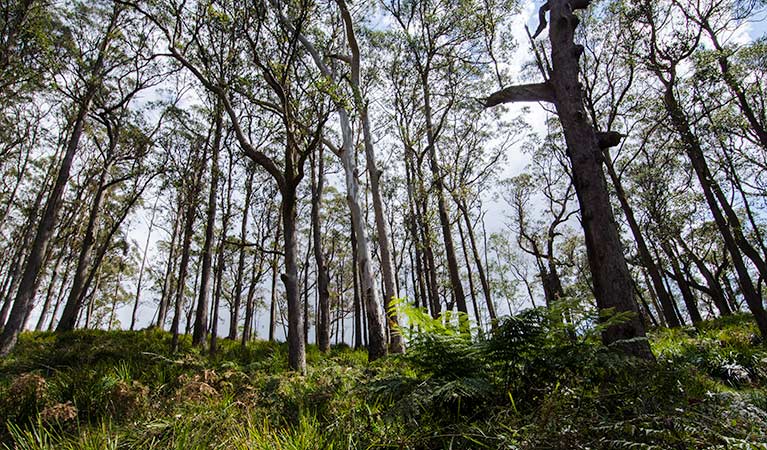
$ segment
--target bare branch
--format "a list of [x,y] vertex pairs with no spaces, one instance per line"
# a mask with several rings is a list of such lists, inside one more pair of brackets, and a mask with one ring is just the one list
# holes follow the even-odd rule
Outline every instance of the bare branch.
[[534,34],[533,35],[533,39],[537,37],[541,32],[545,30],[546,26],[547,26],[546,13],[549,9],[549,3],[547,2],[540,7],[539,12],[539,24]]
[[535,84],[517,85],[508,87],[500,91],[495,92],[488,97],[481,100],[485,108],[496,106],[500,104],[516,102],[555,102],[555,94],[549,83],[537,83]]

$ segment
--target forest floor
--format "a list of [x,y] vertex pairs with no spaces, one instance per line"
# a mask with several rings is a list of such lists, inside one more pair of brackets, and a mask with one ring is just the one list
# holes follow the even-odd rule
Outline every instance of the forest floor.
[[23,449],[444,449],[490,448],[559,449],[656,448],[660,449],[737,448],[767,449],[767,348],[761,344],[750,316],[741,315],[704,323],[697,328],[655,331],[650,338],[657,364],[625,358],[601,346],[593,334],[571,339],[538,310],[505,321],[490,338],[472,339],[448,330],[414,333],[407,354],[368,363],[365,352],[339,347],[322,356],[314,346],[308,346],[308,374],[304,377],[287,371],[286,345],[257,341],[243,348],[238,343],[222,339],[219,354],[208,358],[183,338],[180,352],[169,353],[170,334],[160,331],[113,331],[83,330],[65,334],[24,333],[13,355],[0,361],[0,447]]

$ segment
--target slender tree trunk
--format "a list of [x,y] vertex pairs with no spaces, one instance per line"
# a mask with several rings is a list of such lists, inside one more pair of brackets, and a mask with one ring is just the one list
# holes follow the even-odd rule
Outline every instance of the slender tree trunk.
[[697,301],[679,265],[678,259],[676,254],[667,242],[662,242],[661,245],[668,257],[672,267],[675,279],[679,287],[682,294],[683,300],[686,306],[693,325],[698,325],[702,320],[697,303]]
[[[221,236],[217,248],[216,265],[214,269],[215,282],[214,283],[213,308],[210,329],[211,329],[210,346],[210,356],[215,355],[217,350],[219,310],[222,294],[223,277],[225,261],[225,256],[224,252],[227,239],[227,233],[232,213],[232,196],[233,168],[234,160],[233,155],[229,151],[227,179],[226,200],[226,208],[222,217],[221,224]],[[236,321],[234,324],[236,329],[237,324]]]
[[296,220],[297,208],[296,187],[293,183],[282,189],[282,216],[285,257],[285,272],[281,276],[286,292],[288,311],[288,331],[287,336],[289,351],[288,355],[290,368],[302,374],[306,373],[306,366],[303,324],[303,313],[298,284],[298,247],[296,237]]
[[219,164],[219,155],[220,151],[223,125],[223,119],[221,107],[221,100],[217,100],[214,113],[215,127],[212,148],[211,172],[204,243],[202,249],[202,267],[200,289],[198,297],[192,340],[192,346],[205,346],[208,324],[208,299],[210,292],[212,253],[217,205],[218,182],[220,177]]
[[[239,254],[235,284],[233,304],[230,316],[230,325],[228,339],[237,340],[237,324],[239,321],[239,312],[241,304],[246,247],[243,245],[240,249]],[[247,236],[249,215],[253,192],[253,187],[255,171],[248,168],[247,173],[246,192],[243,209],[243,214],[240,231],[240,240],[241,244],[245,244],[247,240]],[[247,329],[247,323],[244,329]]]
[[321,145],[317,155],[311,158],[311,177],[312,197],[311,214],[314,249],[314,256],[317,274],[317,287],[319,308],[317,312],[318,320],[316,333],[318,346],[321,352],[326,353],[330,351],[330,302],[329,285],[330,279],[322,250],[321,226],[320,213],[324,183],[324,159]]
[[270,317],[268,336],[268,340],[274,342],[275,340],[275,333],[277,317],[277,299],[278,261],[278,256],[276,252],[281,235],[281,229],[282,214],[281,212],[278,218],[277,231],[273,247],[274,253],[271,266],[272,272],[271,288]]
[[428,146],[428,153],[433,185],[437,198],[438,210],[446,255],[451,288],[455,296],[459,312],[468,313],[464,292],[458,266],[451,230],[451,226],[445,198],[443,179],[438,162],[435,132],[433,122],[431,103],[431,95],[428,77],[429,69],[425,68],[421,75],[424,107],[424,116],[426,123],[426,131]]
[[359,202],[359,185],[356,175],[356,166],[354,162],[354,150],[351,126],[348,116],[344,108],[340,107],[337,109],[343,137],[343,144],[339,155],[344,169],[347,192],[347,202],[350,209],[352,222],[357,238],[357,262],[359,270],[362,298],[366,304],[369,342],[368,348],[369,360],[373,361],[387,354],[388,349],[385,324],[372,266],[372,259],[367,240],[367,233],[361,208]]
[[180,227],[183,221],[183,203],[179,197],[178,206],[172,232],[167,263],[160,301],[158,309],[156,326],[161,329],[164,329],[170,300],[173,296],[173,281],[175,270],[175,255],[177,244],[177,239],[180,232]]
[[[255,251],[253,256],[250,282],[246,299],[246,307],[242,337],[242,347],[246,346],[247,342],[251,340],[253,326],[255,293],[257,282],[258,284],[257,276],[256,259],[257,257]],[[260,275],[260,270],[257,271]]]
[[731,315],[732,312],[726,300],[724,292],[722,287],[715,275],[710,270],[706,265],[705,262],[695,255],[687,244],[681,237],[677,237],[677,242],[694,263],[707,282],[709,290],[709,293],[715,305],[719,311],[720,315],[724,316]]
[[145,268],[152,231],[153,231],[157,208],[157,203],[159,199],[159,193],[156,198],[152,209],[152,213],[147,233],[147,237],[144,248],[139,271],[139,276],[137,282],[136,295],[131,317],[131,323],[129,329],[133,332],[137,319],[137,313],[139,305],[142,286],[143,276]]
[[[66,289],[70,274],[71,265],[68,262],[65,267],[64,277],[61,280],[59,289],[56,296],[56,301],[48,324],[47,331],[50,332],[54,330],[54,326],[56,323],[56,317],[61,303],[64,299],[65,293],[67,292]],[[70,250],[68,258],[72,256],[72,252]]]
[[466,243],[465,234],[459,220],[458,225],[459,234],[466,266],[470,289],[469,293],[470,295],[476,322],[479,330],[483,330],[481,317],[476,298],[474,281],[470,263]]
[[307,252],[304,259],[303,276],[303,295],[304,299],[303,306],[303,312],[304,344],[306,347],[308,344],[308,335],[310,326],[309,323],[309,277],[309,261],[312,254],[312,247],[310,242],[307,246]]
[[482,287],[489,316],[491,321],[491,325],[494,326],[497,319],[497,315],[494,304],[491,297],[491,291],[488,279],[480,257],[472,224],[468,212],[467,204],[462,203],[459,207],[465,222],[468,236],[473,258],[476,266]]
[[58,218],[63,201],[63,197],[76,151],[77,151],[91,103],[101,83],[100,79],[108,46],[112,38],[122,6],[115,4],[109,24],[99,45],[99,51],[83,96],[79,102],[72,130],[66,145],[66,149],[55,182],[48,198],[44,212],[38,224],[30,252],[25,263],[23,273],[10,315],[0,337],[0,356],[6,356],[14,347],[23,326],[25,317],[33,301],[33,296],[40,270]]
[[54,296],[54,288],[58,277],[60,265],[64,255],[66,253],[64,249],[60,249],[59,254],[53,267],[44,303],[41,310],[40,315],[36,324],[35,329],[37,331],[41,331],[45,321]]
[[[357,246],[358,242],[354,228],[352,225],[351,230],[352,262],[353,298],[354,307],[355,325],[354,335],[355,337],[355,349],[362,348],[365,344],[363,334],[363,312],[362,301],[360,293],[359,278],[359,274],[357,262]],[[343,286],[339,286],[339,291],[343,289]]]
[[411,164],[410,152],[407,148],[405,151],[405,165],[408,200],[408,224],[415,255],[415,276],[417,279],[417,283],[414,282],[414,288],[417,284],[416,297],[415,302],[417,307],[419,303],[429,311],[429,303],[427,295],[426,285],[424,281],[425,275],[425,270],[422,263],[424,261],[421,249],[421,242],[419,239],[419,230],[414,207],[416,200],[413,186],[414,182],[412,172],[410,168]]
[[176,285],[176,293],[174,301],[174,315],[172,320],[171,329],[172,336],[171,351],[176,352],[178,347],[180,324],[184,299],[185,288],[191,249],[191,243],[194,233],[194,224],[196,217],[196,205],[201,187],[202,178],[205,168],[205,162],[207,158],[207,146],[204,146],[202,157],[198,162],[199,166],[195,178],[194,183],[187,194],[186,203],[186,211],[184,215],[184,220],[183,235],[181,253],[181,259],[179,265],[179,274]]
[[605,149],[604,163],[611,180],[620,204],[626,218],[635,241],[642,264],[646,269],[651,281],[655,292],[661,304],[664,318],[669,327],[678,327],[680,323],[674,312],[673,306],[671,297],[663,285],[659,269],[657,265],[651,256],[645,240],[628,199],[619,176],[615,170],[609,151]]

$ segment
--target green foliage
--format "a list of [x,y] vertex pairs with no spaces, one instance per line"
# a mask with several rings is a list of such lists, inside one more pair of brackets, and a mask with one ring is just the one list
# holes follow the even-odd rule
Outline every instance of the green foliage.
[[[368,363],[365,352],[339,347],[324,357],[311,345],[308,350],[309,371],[305,377],[286,371],[286,345],[258,341],[243,348],[236,342],[220,340],[220,353],[212,358],[183,342],[180,353],[167,353],[169,334],[154,330],[135,332],[78,331],[59,335],[47,333],[23,333],[18,349],[0,365],[0,414],[6,424],[0,432],[0,444],[6,448],[35,449],[115,448],[168,449],[326,449],[557,448],[763,448],[767,438],[767,394],[764,373],[764,348],[755,345],[756,329],[749,316],[736,316],[703,324],[700,328],[656,331],[650,339],[659,362],[653,363],[626,357],[604,346],[590,334],[571,335],[561,321],[561,312],[535,309],[499,321],[489,336],[460,333],[460,319],[434,318],[405,310],[404,320],[414,324],[407,353]],[[740,365],[748,378],[736,374],[734,364]]]

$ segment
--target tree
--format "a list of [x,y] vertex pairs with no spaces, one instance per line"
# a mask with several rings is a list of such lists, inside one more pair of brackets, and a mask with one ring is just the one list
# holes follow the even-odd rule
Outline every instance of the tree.
[[18,290],[7,322],[0,337],[0,355],[5,356],[11,351],[24,324],[24,319],[31,307],[39,273],[61,208],[63,194],[93,100],[102,84],[105,77],[104,67],[114,67],[107,60],[111,48],[114,44],[113,40],[117,35],[116,31],[124,8],[115,2],[111,8],[105,11],[97,6],[91,10],[97,21],[98,15],[103,14],[103,21],[95,50],[91,54],[84,50],[81,54],[87,62],[85,66],[74,69],[83,71],[79,74],[85,82],[76,88],[76,96],[73,100],[73,113],[71,117],[71,132],[65,146],[65,151],[52,189],[47,199],[44,211],[38,223],[30,252],[27,257]]
[[536,101],[553,103],[562,126],[570,160],[574,186],[578,198],[596,299],[599,309],[630,313],[632,317],[624,323],[608,326],[602,335],[605,344],[619,347],[627,354],[647,359],[653,359],[640,317],[637,303],[634,297],[633,282],[624,257],[619,234],[614,218],[599,157],[601,146],[606,145],[605,139],[601,142],[594,127],[588,120],[579,81],[579,59],[583,52],[583,47],[574,43],[574,36],[579,20],[574,11],[586,9],[591,2],[587,0],[581,1],[549,0],[540,9],[540,24],[536,35],[546,28],[546,12],[550,14],[549,37],[551,48],[551,69],[542,73],[545,78],[543,83],[513,86],[497,92],[485,99],[485,106],[490,107],[509,102]]

